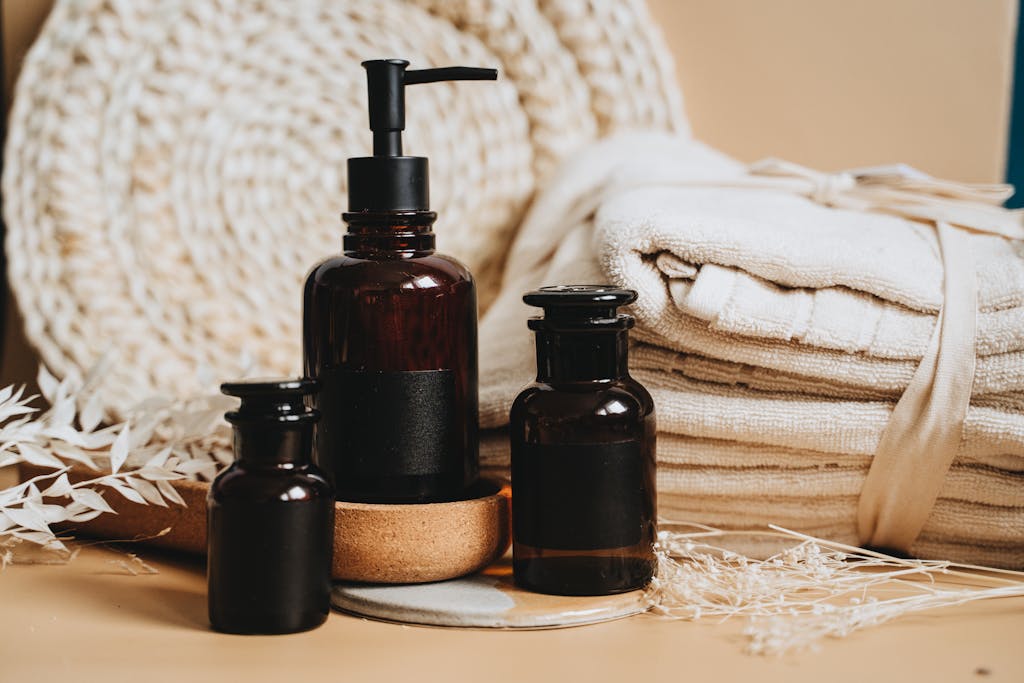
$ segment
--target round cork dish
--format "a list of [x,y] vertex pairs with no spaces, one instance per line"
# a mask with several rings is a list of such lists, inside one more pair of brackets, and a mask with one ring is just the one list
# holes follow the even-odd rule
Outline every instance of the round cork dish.
[[335,539],[332,574],[335,579],[369,583],[398,584],[434,582],[464,576],[485,568],[504,553],[510,545],[511,492],[509,487],[490,480],[481,480],[475,497],[451,502],[419,504],[377,504],[336,502]]

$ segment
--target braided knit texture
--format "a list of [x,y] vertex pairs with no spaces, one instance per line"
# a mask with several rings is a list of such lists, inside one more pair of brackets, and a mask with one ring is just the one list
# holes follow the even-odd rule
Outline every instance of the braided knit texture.
[[209,387],[202,379],[230,378],[247,365],[276,375],[301,372],[301,283],[310,266],[340,249],[346,157],[370,154],[363,59],[399,56],[416,68],[457,64],[499,67],[501,78],[497,84],[438,84],[409,89],[406,153],[431,157],[432,208],[439,212],[437,248],[464,261],[486,285],[494,280],[517,221],[534,192],[554,166],[580,145],[617,129],[648,128],[685,132],[686,125],[668,54],[641,0],[126,0],[59,0],[22,68],[10,117],[3,184],[9,278],[30,340],[55,375],[84,371],[111,349],[118,357],[108,382],[108,408],[115,416],[152,393],[181,397]]

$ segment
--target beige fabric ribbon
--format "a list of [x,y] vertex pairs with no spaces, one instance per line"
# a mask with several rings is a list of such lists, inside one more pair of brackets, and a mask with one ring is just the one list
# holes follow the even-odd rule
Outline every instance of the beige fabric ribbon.
[[998,206],[1013,193],[1013,186],[957,183],[933,178],[904,165],[854,170],[830,175],[780,160],[770,159],[753,164],[742,186],[791,191],[832,207],[885,212],[935,224],[944,270],[944,302],[928,348],[882,434],[859,498],[858,531],[862,544],[908,552],[927,520],[959,445],[974,379],[977,302],[976,272],[967,231],[988,233],[1014,239],[1024,239],[1023,213]]

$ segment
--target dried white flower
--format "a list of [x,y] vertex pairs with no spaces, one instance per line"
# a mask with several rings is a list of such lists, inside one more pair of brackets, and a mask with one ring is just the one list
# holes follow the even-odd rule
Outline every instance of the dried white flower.
[[[705,526],[663,521],[658,539],[659,573],[646,592],[652,611],[668,617],[691,620],[710,617],[749,617],[745,630],[750,654],[771,654],[816,647],[823,637],[842,637],[858,629],[880,624],[909,613],[984,599],[1024,595],[1024,573],[954,564],[949,562],[902,559],[817,538],[774,526],[764,532],[724,531]],[[795,544],[765,559],[752,559],[710,543],[713,538],[725,544],[730,536],[760,535],[773,536]],[[956,575],[957,588],[938,588],[934,579]]]
[[[101,514],[114,512],[103,494],[112,491],[132,502],[162,506],[185,503],[169,481],[186,478],[212,478],[230,459],[230,438],[220,417],[233,404],[232,399],[217,394],[176,402],[160,397],[148,399],[129,411],[126,422],[99,428],[104,416],[96,391],[108,362],[103,360],[84,379],[72,373],[59,382],[42,366],[37,379],[41,394],[50,407],[42,412],[30,405],[36,396],[25,396],[24,388],[6,387],[0,391],[0,467],[25,463],[51,471],[0,491],[0,568],[16,561],[66,561],[74,555],[65,542],[68,536],[58,536],[52,528],[59,524],[88,521]],[[72,483],[67,474],[73,464],[97,473],[95,477]]]

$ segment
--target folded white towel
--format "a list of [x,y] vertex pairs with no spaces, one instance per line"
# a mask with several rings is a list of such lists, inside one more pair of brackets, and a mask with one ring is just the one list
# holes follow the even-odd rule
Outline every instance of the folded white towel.
[[[533,373],[533,346],[524,321],[536,313],[520,302],[521,293],[541,285],[602,282],[639,290],[631,365],[654,395],[658,411],[661,512],[693,521],[740,527],[777,523],[816,533],[825,530],[838,541],[855,542],[857,495],[893,406],[908,384],[929,341],[942,300],[942,265],[932,228],[897,216],[829,208],[790,193],[727,186],[746,172],[742,166],[700,144],[658,135],[638,135],[597,145],[566,166],[534,204],[509,255],[501,293],[481,325],[481,420],[484,427],[503,426],[512,398]],[[977,365],[971,400],[958,453],[932,514],[913,548],[914,553],[1010,566],[1024,566],[1024,256],[1019,243],[988,235],[970,236],[978,278]],[[805,459],[819,458],[810,469]]]
[[[828,208],[801,197],[772,191],[675,187],[632,190],[602,204],[594,222],[596,252],[607,278],[641,292],[634,310],[640,329],[638,337],[669,348],[861,387],[881,388],[899,392],[906,387],[930,339],[941,301],[942,269],[933,230],[924,225],[893,216]],[[1024,391],[1024,260],[1017,244],[998,236],[975,234],[970,238],[977,265],[979,302],[975,394]]]

